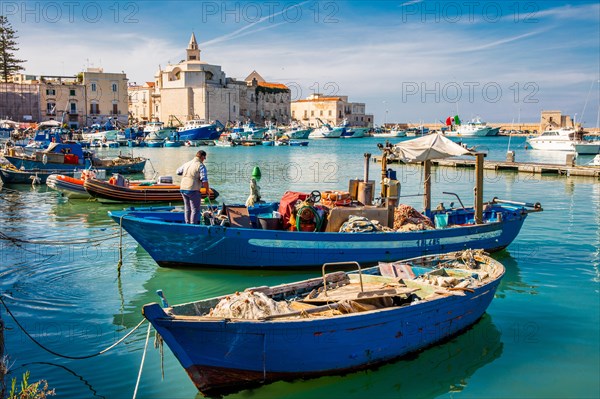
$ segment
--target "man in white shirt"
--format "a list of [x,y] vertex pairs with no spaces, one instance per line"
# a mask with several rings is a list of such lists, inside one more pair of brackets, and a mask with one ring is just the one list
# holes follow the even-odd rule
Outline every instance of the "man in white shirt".
[[200,207],[201,199],[201,193],[200,191],[203,187],[207,196],[209,193],[209,187],[206,166],[202,163],[206,158],[206,151],[200,150],[192,160],[182,165],[177,171],[177,175],[182,176],[180,191],[182,195],[184,204],[184,216],[186,224],[199,224]]

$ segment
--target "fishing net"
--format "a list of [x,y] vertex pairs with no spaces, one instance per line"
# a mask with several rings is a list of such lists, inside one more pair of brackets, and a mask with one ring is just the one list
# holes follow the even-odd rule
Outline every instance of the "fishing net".
[[375,220],[369,220],[368,218],[361,216],[356,216],[352,215],[340,228],[339,232],[355,233],[378,232],[389,232],[394,231],[389,228],[381,225],[379,221]]
[[401,204],[394,210],[394,222],[393,229],[397,231],[413,231],[434,229],[432,221],[412,207],[408,205]]
[[216,317],[244,319],[258,319],[273,315],[288,313],[293,311],[287,303],[283,301],[281,302],[275,301],[263,293],[259,292],[246,291],[241,293],[237,292],[224,298],[210,311],[209,316]]

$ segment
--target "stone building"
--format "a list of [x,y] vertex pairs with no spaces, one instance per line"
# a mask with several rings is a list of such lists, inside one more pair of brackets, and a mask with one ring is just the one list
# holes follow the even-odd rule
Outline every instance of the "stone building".
[[15,121],[30,122],[39,122],[51,120],[63,121],[68,127],[76,129],[96,123],[104,123],[110,118],[117,119],[122,123],[126,124],[128,111],[127,90],[127,79],[124,73],[104,73],[101,68],[89,69],[74,76],[57,76],[17,74],[13,76],[13,83],[0,83],[0,115],[9,116]]
[[547,130],[561,128],[574,128],[574,123],[570,116],[566,115],[562,115],[562,111],[542,111],[541,114],[540,128],[539,133],[543,132]]
[[295,101],[291,103],[292,118],[308,126],[315,127],[320,125],[319,120],[332,125],[336,125],[341,124],[345,118],[351,126],[373,127],[373,115],[366,113],[366,107],[365,103],[354,103],[348,101],[348,96],[326,96],[316,93],[304,99]]
[[27,84],[21,83],[12,83],[0,82],[0,119],[7,119],[19,122],[38,122],[42,120],[40,104],[40,85]]
[[85,124],[88,126],[94,123],[105,123],[108,119],[117,120],[123,124],[127,124],[129,115],[127,82],[128,80],[125,73],[105,73],[102,68],[86,68],[88,69],[80,74],[82,83],[85,87],[85,102],[87,111]]
[[128,86],[129,118],[130,123],[138,124],[143,122],[154,121],[159,119],[155,106],[155,98],[154,94],[155,82],[145,82],[142,86],[132,85]]
[[242,81],[227,77],[221,66],[210,64],[201,60],[200,51],[194,34],[192,33],[186,52],[186,59],[177,64],[171,65],[159,70],[155,76],[155,88],[153,96],[155,115],[168,124],[181,124],[187,120],[198,119],[209,121],[219,120],[223,124],[240,120],[251,119],[258,123],[264,123],[270,120],[285,123],[289,122],[290,92],[285,85],[267,82],[255,71]]

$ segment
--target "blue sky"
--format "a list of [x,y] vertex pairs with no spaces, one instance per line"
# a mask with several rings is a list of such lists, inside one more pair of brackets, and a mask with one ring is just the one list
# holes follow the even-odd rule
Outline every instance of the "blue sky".
[[183,1],[175,2],[114,1],[34,2],[0,1],[0,10],[18,31],[21,58],[26,59],[26,73],[73,75],[88,66],[103,67],[106,72],[125,71],[132,82],[152,81],[158,66],[183,60],[191,32],[195,32],[201,48],[203,61],[222,66],[228,76],[241,79],[256,69],[266,80],[288,84],[294,98],[303,98],[315,91],[330,94],[348,95],[352,101],[366,102],[368,112],[375,114],[376,122],[435,122],[457,113],[465,120],[479,115],[486,121],[538,121],[541,110],[556,109],[577,117],[586,126],[596,126],[599,111],[600,47],[600,6],[597,1],[433,1],[406,0],[371,2],[338,1],[262,2]]

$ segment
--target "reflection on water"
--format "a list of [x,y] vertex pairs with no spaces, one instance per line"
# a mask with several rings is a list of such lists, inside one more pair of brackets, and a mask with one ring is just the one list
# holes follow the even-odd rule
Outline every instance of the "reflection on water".
[[518,258],[525,259],[530,255],[523,253],[523,249],[516,247],[518,248],[513,249],[515,255],[513,256],[510,251],[506,250],[493,254],[492,257],[504,265],[505,269],[505,273],[497,290],[496,297],[501,298],[505,297],[507,293],[511,291],[523,294],[529,294],[533,295],[537,294],[535,289],[536,287],[523,281],[521,276],[518,262]]

